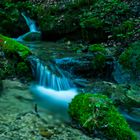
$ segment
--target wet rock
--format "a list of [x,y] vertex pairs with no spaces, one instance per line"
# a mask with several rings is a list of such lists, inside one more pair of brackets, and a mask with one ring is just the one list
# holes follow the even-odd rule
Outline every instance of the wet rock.
[[83,75],[87,76],[91,73],[89,72],[92,71],[92,66],[91,62],[92,60],[92,56],[86,56],[82,57],[69,57],[60,59],[56,59],[55,61],[57,65],[58,65],[62,68],[70,72],[71,73],[78,75]]
[[110,83],[112,82],[100,81],[102,82],[96,82],[93,84],[92,85],[92,92],[95,93],[101,93],[106,95],[111,98],[116,105],[122,106],[127,108],[136,107],[140,107],[140,97],[139,93],[140,87],[135,85],[121,84],[117,85],[119,84]]
[[37,41],[41,40],[41,32],[35,31],[37,32],[27,32],[27,33],[22,35],[17,38],[18,41]]
[[[132,131],[124,118],[120,114],[116,109],[110,99],[103,95],[97,94],[86,93],[84,94],[80,94],[75,96],[75,97],[72,101],[69,106],[69,112],[72,119],[76,121],[84,128],[90,132],[88,133],[94,134],[95,136],[94,131],[98,130],[97,131],[98,135],[99,133],[98,131],[101,131],[106,137],[110,137],[113,139],[120,139],[122,136],[125,140],[126,139],[129,137],[132,139],[136,140],[136,136],[135,135]],[[118,124],[122,124],[120,125],[118,127]],[[115,134],[114,136],[114,132],[116,132]],[[118,132],[115,131],[118,130]]]
[[3,80],[3,88],[6,89],[13,89],[26,90],[28,89],[28,86],[16,80],[11,81],[13,80]]
[[[24,85],[17,81],[4,80],[4,93],[0,100],[0,140],[21,140],[19,139],[28,140],[45,140],[43,139],[57,140],[61,139],[62,140],[70,140],[75,139],[80,140],[78,139],[85,140],[92,140],[94,139],[87,136],[80,131],[71,127],[60,120],[59,120],[55,118],[49,113],[44,109],[38,107],[38,111],[39,115],[38,117],[33,111],[34,100],[24,100],[27,99],[32,99],[32,97],[26,85]],[[24,99],[22,100],[18,100],[20,99],[15,97],[20,96],[24,97]]]
[[[110,67],[110,64],[106,63],[105,62],[105,61],[101,59],[100,60],[98,59],[98,55],[90,54],[85,55],[84,53],[84,56],[68,57],[60,59],[55,59],[55,63],[63,69],[73,74],[74,75],[82,77],[94,78],[97,77],[105,77],[109,74],[110,76],[111,72],[109,72],[111,71],[107,72]],[[96,65],[95,63],[96,61]],[[98,65],[97,63],[98,61]],[[100,58],[100,55],[99,57]],[[106,61],[106,58],[105,59]]]

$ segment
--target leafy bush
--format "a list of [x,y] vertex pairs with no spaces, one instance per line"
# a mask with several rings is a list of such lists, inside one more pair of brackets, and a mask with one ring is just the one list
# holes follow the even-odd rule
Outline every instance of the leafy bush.
[[119,39],[123,39],[128,38],[134,34],[133,31],[134,31],[135,23],[136,22],[129,20],[127,20],[123,22],[119,25],[117,26],[119,27],[115,27],[113,31],[114,37],[118,38]]

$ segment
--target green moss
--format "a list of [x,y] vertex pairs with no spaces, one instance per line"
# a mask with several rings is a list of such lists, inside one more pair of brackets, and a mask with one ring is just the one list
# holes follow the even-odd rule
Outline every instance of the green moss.
[[123,68],[131,71],[135,73],[133,74],[139,73],[140,69],[140,41],[138,41],[136,42],[131,44],[128,49],[127,49],[120,55],[119,60],[120,64],[124,67]]
[[95,54],[95,56],[92,61],[93,68],[96,69],[100,69],[104,67],[105,65],[106,60],[106,56],[103,54]]
[[119,113],[114,106],[111,100],[105,96],[103,95],[93,94],[87,93],[89,94],[80,94],[75,97],[72,101],[69,106],[69,113],[71,117],[79,123],[79,124],[90,132],[93,133],[93,130],[100,131],[106,136],[109,138],[113,139],[124,140],[135,140],[137,139],[135,134],[134,133],[129,127],[127,123],[123,117]]
[[82,18],[80,24],[82,28],[95,28],[96,29],[104,27],[103,26],[103,22],[101,21],[102,20],[96,17],[89,17],[88,19],[84,18]]
[[2,47],[2,49],[7,56],[12,56],[10,55],[14,56],[12,55],[17,55],[21,58],[19,59],[25,60],[30,54],[31,56],[31,53],[28,47],[25,46],[10,38],[4,36],[0,34],[0,47]]
[[4,52],[5,56],[5,59],[2,59],[0,62],[1,67],[0,70],[0,77],[2,77],[4,79],[8,77],[13,77],[17,76],[24,77],[23,73],[24,73],[30,77],[31,77],[31,72],[30,67],[27,61],[27,57],[32,54],[31,53],[31,52],[28,47],[27,47],[12,39],[4,36],[0,34],[0,50]]
[[114,27],[113,31],[114,37],[119,38],[117,39],[122,39],[131,37],[134,33],[133,32],[135,25],[135,21],[131,20],[127,20],[123,22],[117,27]]
[[103,0],[91,0],[85,1],[86,0],[82,0],[73,2],[68,2],[64,7],[58,6],[60,5],[54,6],[49,6],[46,13],[46,9],[41,8],[41,6],[37,6],[39,7],[37,11],[37,20],[39,24],[41,29],[43,32],[48,38],[52,36],[55,37],[60,37],[60,35],[64,36],[68,35],[68,34],[72,36],[76,34],[77,34],[76,38],[84,39],[84,40],[89,42],[93,41],[100,42],[107,39],[107,34],[111,32],[113,27],[118,25],[118,20],[120,24],[122,22],[121,17],[122,17],[127,14],[128,16],[130,12],[127,4],[118,0],[111,0],[107,1]]
[[101,44],[92,44],[94,45],[90,45],[88,50],[92,52],[100,52],[105,53],[106,51],[105,52],[105,47]]
[[92,59],[92,64],[94,69],[99,69],[104,67],[106,60],[106,52],[105,47],[101,44],[92,44],[94,45],[90,45],[88,49],[88,50],[94,54],[93,61]]
[[17,64],[17,68],[16,69],[18,73],[22,75],[23,73],[27,73],[29,70],[29,66],[28,68],[27,63],[23,62],[21,62]]
[[121,115],[114,109],[115,110],[109,110],[104,118],[102,122],[102,125],[104,125],[104,123],[106,123],[105,125],[107,125],[107,127],[103,128],[104,133],[110,138],[112,138],[113,137],[118,139],[119,140],[137,140],[137,138],[135,134],[129,127],[127,123]]

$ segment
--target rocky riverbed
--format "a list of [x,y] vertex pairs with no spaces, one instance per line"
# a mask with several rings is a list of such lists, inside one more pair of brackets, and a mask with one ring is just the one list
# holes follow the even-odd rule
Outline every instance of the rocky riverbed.
[[38,110],[40,117],[35,113],[34,108],[34,99],[31,94],[29,90],[29,85],[27,85],[23,84],[16,80],[3,80],[3,91],[1,92],[0,101],[0,140],[48,140],[46,139],[55,140],[59,140],[57,139],[66,140],[100,140],[97,138],[91,138],[82,133],[80,130],[74,128],[58,119],[54,118],[52,115],[47,113],[45,109],[39,108]]

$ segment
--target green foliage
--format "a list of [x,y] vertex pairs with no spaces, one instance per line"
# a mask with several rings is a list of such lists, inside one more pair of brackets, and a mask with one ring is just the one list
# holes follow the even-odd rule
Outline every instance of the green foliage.
[[79,0],[77,1],[73,2],[75,3],[71,2],[69,5],[69,7],[72,8],[79,8],[83,7],[88,6],[94,2],[96,1],[94,0]]
[[119,60],[120,64],[122,65],[124,69],[131,70],[133,73],[134,71],[134,74],[138,73],[139,75],[140,67],[140,41],[138,41],[136,42],[131,44],[129,48],[127,49],[120,55]]
[[80,94],[75,97],[72,101],[69,106],[69,113],[72,118],[79,123],[79,124],[90,132],[93,133],[93,130],[100,131],[102,131],[104,135],[108,137],[108,138],[122,140],[135,140],[137,139],[135,134],[134,133],[129,127],[126,121],[125,120],[119,113],[114,106],[111,100],[105,96],[103,95],[96,94],[92,94],[88,93],[89,94]]
[[104,27],[103,26],[103,22],[101,21],[102,20],[96,17],[89,17],[88,19],[86,18],[82,18],[80,24],[82,28],[95,28],[96,29]]
[[130,15],[129,6],[125,3],[118,0],[100,0],[92,2],[91,6],[87,9],[86,8],[82,11],[83,13],[79,16],[80,18],[80,25],[82,29],[83,38],[90,41],[90,40],[95,39],[95,40],[99,39],[101,40],[105,40],[106,34],[110,33],[112,32],[112,28],[116,27],[120,23],[122,22],[124,17],[123,15],[127,13],[127,15]]
[[[80,1],[68,3],[69,4],[64,4],[64,6],[60,5],[56,6],[48,6],[47,10],[40,5],[37,5],[36,9],[37,17],[38,22],[42,31],[47,34],[54,36],[60,36],[57,34],[64,34],[64,35],[73,33],[75,36],[76,32],[78,34],[77,37],[81,38],[89,42],[94,40],[97,42],[101,41],[106,39],[107,35],[105,34],[111,33],[113,28],[123,21],[123,16],[127,14],[128,16],[130,13],[129,8],[127,4],[124,2],[119,1],[121,0],[90,0],[84,1],[86,0],[80,0]],[[77,31],[78,30],[79,34]]]
[[28,29],[26,23],[22,21],[21,14],[21,12],[26,11],[30,14],[31,17],[35,17],[33,16],[37,14],[36,13],[37,9],[36,11],[37,6],[33,5],[31,2],[27,1],[19,1],[5,0],[1,0],[0,3],[0,20],[1,18],[0,27],[0,33],[10,36],[16,36],[26,32]]
[[127,20],[123,22],[117,27],[115,27],[113,32],[114,36],[120,39],[128,38],[133,35],[133,31],[135,26],[135,22],[130,20]]

